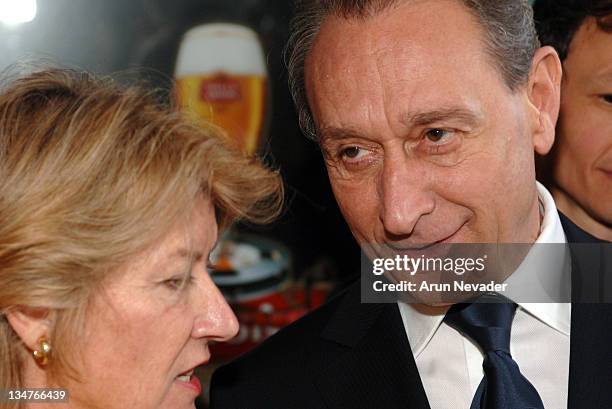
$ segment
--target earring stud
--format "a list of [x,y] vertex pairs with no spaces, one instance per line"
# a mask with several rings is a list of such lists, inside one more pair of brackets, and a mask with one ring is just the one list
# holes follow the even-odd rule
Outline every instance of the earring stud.
[[33,351],[34,360],[35,359],[39,365],[44,366],[48,364],[50,352],[51,352],[51,346],[48,341],[46,337],[42,336],[38,341],[40,348]]

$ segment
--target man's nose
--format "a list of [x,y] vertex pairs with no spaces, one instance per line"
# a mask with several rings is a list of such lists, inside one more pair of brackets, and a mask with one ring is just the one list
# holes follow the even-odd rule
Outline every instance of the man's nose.
[[435,200],[429,187],[430,183],[426,167],[414,159],[403,156],[386,160],[384,164],[379,185],[379,192],[381,199],[380,217],[386,232],[398,236],[405,236],[413,234],[420,218],[425,215],[432,213],[435,207]]
[[201,297],[200,301],[200,310],[193,327],[192,336],[195,338],[206,338],[210,340],[221,341],[226,341],[232,338],[238,333],[239,325],[235,315],[220,291],[209,276],[207,275],[203,285],[203,289],[198,296]]

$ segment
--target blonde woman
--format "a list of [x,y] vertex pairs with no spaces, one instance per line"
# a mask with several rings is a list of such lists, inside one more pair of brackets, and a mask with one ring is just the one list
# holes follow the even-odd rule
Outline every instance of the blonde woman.
[[[223,227],[238,219],[266,223],[280,210],[282,191],[279,176],[227,147],[215,127],[195,126],[172,107],[161,106],[153,96],[139,88],[119,86],[109,79],[97,79],[88,74],[60,69],[46,69],[12,81],[0,91],[0,390],[9,391],[26,388],[56,388],[68,391],[68,403],[61,408],[148,409],[159,408],[170,409],[193,408],[200,386],[192,371],[209,360],[208,342],[228,340],[237,333],[237,320],[207,273],[208,257]],[[0,408],[58,408],[57,403],[33,403],[6,397]]]

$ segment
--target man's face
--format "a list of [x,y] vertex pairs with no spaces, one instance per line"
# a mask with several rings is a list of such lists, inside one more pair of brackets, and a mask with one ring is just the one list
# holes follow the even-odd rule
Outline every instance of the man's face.
[[[585,21],[576,33],[570,45],[569,52],[564,63],[564,73],[562,85],[560,120],[558,124],[558,138],[554,167],[554,178],[559,190],[555,196],[559,196],[560,208],[579,224],[596,234],[604,236],[607,225],[608,235],[612,233],[612,35],[599,29],[594,19],[590,18]],[[592,224],[598,225],[592,230]]]
[[534,144],[527,107],[530,103],[524,91],[509,91],[485,51],[481,29],[467,9],[457,1],[413,1],[364,19],[326,18],[305,64],[306,86],[309,104],[319,131],[331,183],[339,205],[358,242],[385,244],[399,250],[440,242],[533,242],[538,235],[539,221],[533,159]]

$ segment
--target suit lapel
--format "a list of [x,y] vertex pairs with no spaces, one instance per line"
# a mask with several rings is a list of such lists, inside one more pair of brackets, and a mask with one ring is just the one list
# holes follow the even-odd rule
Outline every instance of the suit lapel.
[[[323,356],[323,359],[312,360],[312,365],[317,367],[316,385],[327,406],[334,409],[384,408],[389,409],[430,409],[403,326],[397,304],[360,304],[359,285],[353,285],[321,335],[321,343],[312,349],[313,356]],[[568,409],[612,409],[612,304],[595,304],[575,303],[572,307]],[[583,232],[561,215],[564,230],[570,243],[591,242],[592,237]],[[573,257],[574,268],[584,272],[589,269],[589,261],[579,255]]]
[[607,409],[612,408],[612,304],[584,304],[578,303],[572,305],[570,349],[570,367],[568,401],[568,409]]
[[327,364],[319,373],[316,385],[328,407],[336,409],[346,408],[429,409],[427,400],[405,332],[397,304],[360,304],[359,285],[351,287],[345,300],[321,335],[322,341],[321,348],[335,351]]
[[[586,303],[574,302],[572,306],[570,348],[570,366],[568,400],[568,409],[607,409],[612,407],[612,303]],[[610,248],[603,245],[601,241],[587,234],[561,214],[561,220],[569,243],[589,243],[590,248],[583,245],[574,247],[572,253],[572,297],[580,297],[584,300],[592,301],[597,299],[598,289],[602,284],[601,278],[611,273],[609,263],[604,263],[600,253]]]

